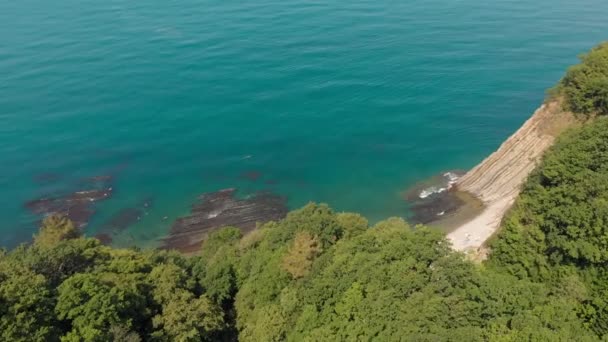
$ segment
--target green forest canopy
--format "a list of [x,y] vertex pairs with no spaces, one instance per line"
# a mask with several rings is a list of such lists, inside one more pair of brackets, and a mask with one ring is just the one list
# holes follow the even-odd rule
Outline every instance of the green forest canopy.
[[608,42],[605,42],[592,49],[589,53],[585,54],[580,57],[581,63],[571,67],[555,89],[558,94],[565,97],[567,108],[576,113],[587,114],[608,114]]
[[[330,341],[527,341],[597,341],[608,337],[608,118],[601,118],[563,135],[545,156],[541,166],[532,174],[498,235],[489,243],[493,251],[485,264],[477,265],[451,249],[443,233],[423,226],[411,227],[401,219],[392,218],[370,226],[365,218],[355,213],[336,213],[325,205],[311,204],[292,212],[280,222],[269,222],[244,237],[238,229],[228,227],[214,232],[205,242],[200,254],[190,258],[167,251],[110,248],[93,239],[82,237],[71,222],[59,216],[47,217],[32,244],[0,253],[0,340],[5,341]],[[570,108],[582,113],[604,113],[607,47],[603,45],[584,57],[581,65],[570,69],[559,87]]]
[[388,219],[370,228],[364,218],[356,214],[334,212],[325,205],[309,204],[281,221],[270,223],[243,237],[237,228],[225,228],[216,232],[205,242],[200,256],[186,258],[174,252],[115,249],[100,245],[97,240],[71,236],[52,245],[38,243],[42,233],[30,247],[22,246],[0,257],[0,328],[2,341],[206,341],[239,340],[244,341],[423,340],[483,341],[488,340],[594,340],[598,336],[584,327],[580,314],[582,306],[578,293],[557,290],[549,284],[474,265],[452,250],[442,233],[422,226],[413,228],[400,219]]

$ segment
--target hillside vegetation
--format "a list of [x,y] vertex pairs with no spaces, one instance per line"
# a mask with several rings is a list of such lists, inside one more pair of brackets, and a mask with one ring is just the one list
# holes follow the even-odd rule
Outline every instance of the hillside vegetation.
[[562,286],[570,293],[576,293],[581,303],[578,314],[592,330],[601,335],[608,334],[608,273],[606,267],[608,260],[608,118],[601,118],[595,122],[564,135],[544,159],[543,163],[530,177],[513,209],[506,217],[499,235],[490,245],[493,251],[490,257],[489,264],[506,273],[515,275],[519,278]]
[[279,222],[270,223],[243,238],[237,228],[225,228],[214,233],[205,243],[200,256],[188,258],[169,252],[114,249],[100,245],[96,239],[76,238],[62,220],[48,221],[31,246],[19,248],[0,257],[0,327],[3,341],[109,341],[193,341],[232,340],[251,341],[410,340],[552,340],[593,339],[594,335],[583,327],[577,315],[579,304],[577,293],[557,293],[546,285],[477,267],[451,250],[442,233],[421,226],[414,229],[400,219],[389,219],[369,228],[366,220],[357,214],[335,213],[325,205],[310,204]]
[[[564,134],[545,156],[541,166],[532,174],[515,205],[505,219],[498,235],[490,243],[492,252],[487,262],[478,266],[452,250],[443,233],[423,226],[412,227],[400,218],[391,218],[371,226],[365,218],[355,213],[335,213],[327,205],[311,204],[290,213],[284,220],[267,223],[244,237],[238,228],[225,227],[211,234],[197,256],[185,257],[175,252],[131,249],[116,249],[101,245],[99,241],[81,236],[73,224],[61,216],[47,216],[33,243],[0,253],[0,341],[395,341],[596,341],[608,338],[608,118],[600,118]],[[557,89],[569,107],[581,114],[607,114],[608,45],[602,45],[582,58],[582,64],[571,68]]]
[[581,63],[569,68],[565,76],[560,82],[552,91],[553,95],[561,96],[565,97],[567,108],[576,113],[580,113],[585,115],[596,114],[608,114],[608,42],[605,42],[592,49],[589,53],[580,56]]

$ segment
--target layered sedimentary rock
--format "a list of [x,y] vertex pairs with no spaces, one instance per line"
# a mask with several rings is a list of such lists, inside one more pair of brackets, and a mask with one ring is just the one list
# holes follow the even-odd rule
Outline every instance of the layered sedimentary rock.
[[454,230],[448,237],[452,242],[455,249],[460,250],[478,249],[498,229],[503,216],[513,203],[526,179],[539,162],[543,154],[554,142],[557,135],[575,122],[573,115],[563,111],[560,103],[556,101],[542,105],[524,125],[510,137],[496,151],[459,179],[456,185],[456,190],[470,193],[482,201],[486,207],[481,214]]
[[[69,187],[79,191],[64,192],[27,201],[24,206],[33,213],[39,215],[59,214],[67,216],[77,227],[82,228],[86,226],[95,213],[95,203],[100,201],[109,199],[112,196],[113,188],[111,184],[113,177],[110,175],[100,175],[77,180]],[[44,184],[57,182],[63,178],[61,175],[50,173],[42,173],[34,177],[35,182]]]
[[168,237],[164,239],[164,248],[177,250],[188,253],[196,251],[201,247],[202,242],[211,231],[223,227],[230,226],[239,228],[245,232],[255,229],[257,224],[282,219],[288,212],[285,198],[274,194],[264,192],[245,199],[239,199],[235,197],[236,189],[227,189],[216,192],[204,194],[199,197],[199,202],[191,207],[191,215],[179,219],[173,224]]
[[112,186],[107,188],[79,191],[61,196],[40,198],[26,202],[24,206],[35,214],[41,214],[46,215],[54,213],[58,213],[66,216],[75,223],[76,226],[80,228],[85,227],[95,212],[93,205],[96,202],[108,199],[112,194]]

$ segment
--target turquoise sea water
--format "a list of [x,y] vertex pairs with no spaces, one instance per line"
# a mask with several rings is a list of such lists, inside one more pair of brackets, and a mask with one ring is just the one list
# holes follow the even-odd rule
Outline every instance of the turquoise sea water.
[[[408,1],[360,0],[157,1],[24,0],[0,2],[0,246],[27,240],[35,230],[35,218],[23,208],[24,201],[70,189],[82,178],[114,172],[114,197],[97,205],[97,213],[87,230],[92,235],[113,213],[153,196],[154,204],[143,219],[115,240],[120,244],[150,244],[167,232],[171,220],[187,213],[197,194],[236,186],[243,196],[265,188],[288,197],[290,207],[298,207],[311,200],[327,202],[338,210],[360,211],[373,220],[392,215],[408,215],[400,192],[419,181],[446,170],[470,168],[492,151],[532,113],[543,99],[545,89],[553,85],[579,53],[608,38],[608,2],[604,0],[412,0]],[[241,175],[252,172],[261,174],[256,182]],[[40,178],[55,178],[41,183]]]

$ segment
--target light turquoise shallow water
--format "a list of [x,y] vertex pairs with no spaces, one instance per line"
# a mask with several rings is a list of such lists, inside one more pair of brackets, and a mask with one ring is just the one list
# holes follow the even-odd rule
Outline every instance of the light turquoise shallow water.
[[[503,0],[319,1],[283,0],[233,1],[20,0],[0,2],[0,245],[10,245],[31,237],[34,218],[23,209],[24,201],[68,188],[76,180],[118,169],[113,198],[100,204],[88,233],[117,211],[152,195],[156,201],[146,217],[117,240],[121,244],[154,239],[166,233],[170,220],[184,214],[199,193],[237,186],[243,195],[266,188],[288,197],[291,208],[311,200],[327,202],[339,210],[359,211],[374,220],[391,215],[407,215],[407,208],[399,193],[420,180],[449,169],[468,169],[493,150],[530,115],[543,99],[545,89],[554,84],[579,53],[608,38],[608,4],[605,0]],[[33,180],[44,172],[62,176],[58,182],[39,184]],[[253,171],[262,173],[256,183],[239,175]]]

